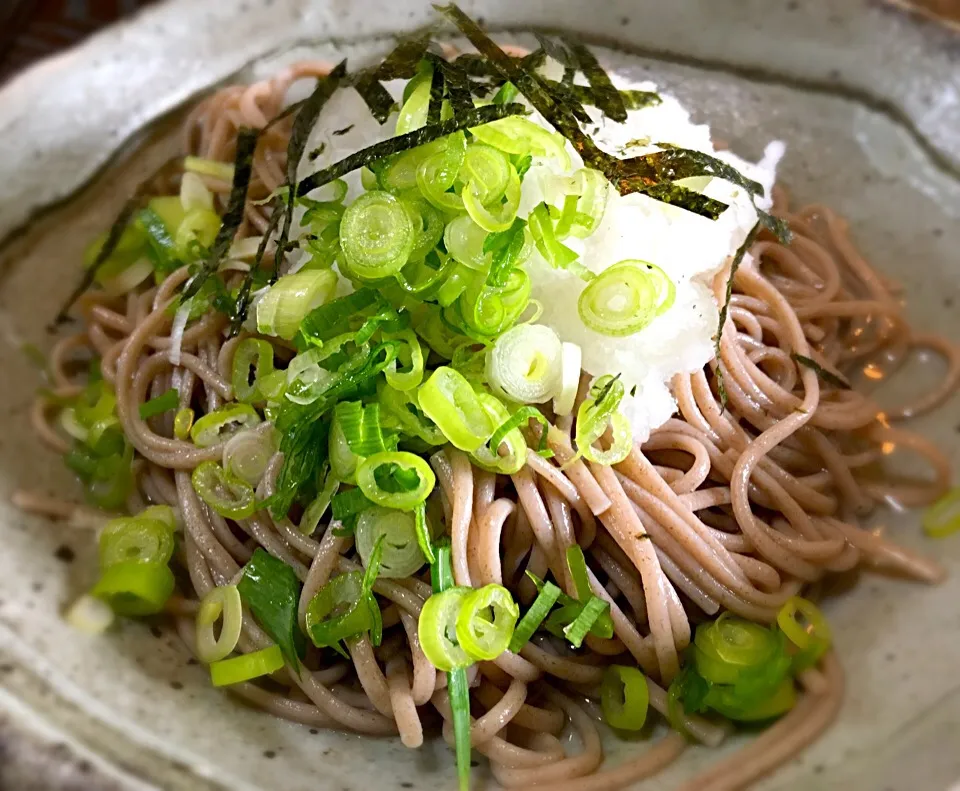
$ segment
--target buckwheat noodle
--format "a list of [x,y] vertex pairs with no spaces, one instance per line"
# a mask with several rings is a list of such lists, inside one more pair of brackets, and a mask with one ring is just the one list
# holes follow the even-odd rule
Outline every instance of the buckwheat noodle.
[[[590,561],[592,590],[611,604],[614,638],[588,637],[585,650],[575,655],[561,642],[539,635],[519,652],[471,667],[474,749],[488,757],[495,779],[506,788],[549,785],[553,791],[598,791],[624,787],[661,770],[685,749],[684,737],[671,732],[620,766],[606,767],[593,705],[605,664],[635,661],[649,677],[651,705],[666,714],[666,692],[695,624],[722,611],[769,623],[789,596],[816,588],[829,575],[864,565],[933,584],[945,575],[940,565],[859,526],[861,516],[890,499],[911,506],[930,503],[947,489],[951,475],[946,457],[931,443],[898,427],[901,420],[934,409],[960,382],[960,353],[943,338],[914,333],[904,321],[897,286],[870,267],[851,242],[844,219],[823,205],[791,207],[786,192],[778,188],[773,212],[788,221],[795,237],[789,247],[761,236],[734,277],[734,292],[717,359],[704,369],[672,380],[680,411],[614,469],[580,461],[560,469],[572,456],[570,419],[558,419],[547,435],[554,459],[530,454],[528,466],[508,479],[475,469],[464,454],[448,448],[433,455],[458,585],[503,583],[525,604],[535,595],[524,570],[542,576],[549,570],[573,594],[562,559],[566,548],[579,542]],[[359,568],[350,539],[321,528],[313,539],[265,511],[231,524],[207,508],[192,490],[189,472],[203,460],[221,458],[222,446],[202,449],[174,438],[169,420],[139,418],[138,405],[176,384],[181,405],[211,410],[233,398],[229,374],[236,341],[224,341],[225,318],[212,312],[186,329],[177,366],[170,361],[171,301],[188,274],[182,268],[160,284],[117,297],[90,291],[80,303],[85,329],[58,342],[51,355],[53,391],[38,400],[30,416],[40,439],[57,453],[68,449],[55,424],[57,398],[79,392],[77,356],[100,356],[104,375],[116,388],[118,418],[138,453],[132,509],[152,501],[177,507],[184,526],[181,562],[193,587],[168,605],[185,643],[192,648],[195,602],[214,586],[233,582],[257,545],[289,564],[304,583],[299,617],[316,591],[336,573]],[[445,677],[434,670],[418,644],[417,617],[431,589],[426,577],[377,581],[374,590],[385,604],[383,644],[356,641],[346,659],[321,667],[311,658],[300,677],[235,686],[233,692],[257,708],[306,725],[377,735],[397,734],[407,747],[418,747],[431,731],[453,740]],[[748,745],[682,787],[702,791],[742,788],[787,761],[831,725],[841,703],[844,673],[831,652],[800,679],[804,692],[797,706]],[[184,152],[229,164],[240,126],[262,128],[284,108],[291,84],[327,73],[329,64],[307,60],[253,85],[225,87],[198,105],[183,124]],[[907,404],[881,411],[868,393],[836,387],[791,355],[808,356],[829,372],[851,372],[868,365],[891,373],[916,350],[933,351],[948,363],[940,385]],[[256,204],[284,182],[290,119],[273,124],[260,138],[241,237],[258,236],[268,227],[268,208]],[[17,505],[85,527],[102,523],[96,510],[19,491]],[[904,480],[883,473],[881,462],[894,449],[913,453],[931,469],[928,479]],[[717,746],[729,730],[715,721],[688,715],[688,731],[701,743]],[[267,646],[269,638],[245,615],[240,651]],[[280,466],[279,456],[269,465],[257,495],[270,495]],[[230,184],[203,177],[224,209]],[[730,266],[712,284],[722,303]],[[729,398],[723,409],[716,392],[719,370]],[[577,734],[578,749],[559,737],[568,725]],[[175,192],[176,176],[156,185],[158,192]]]

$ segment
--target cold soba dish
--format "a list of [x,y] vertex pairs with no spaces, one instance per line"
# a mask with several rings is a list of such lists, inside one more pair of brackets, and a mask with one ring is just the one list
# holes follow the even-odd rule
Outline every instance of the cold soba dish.
[[[738,726],[766,724],[753,741],[684,786],[712,791],[745,787],[795,754],[830,725],[842,701],[843,675],[827,620],[813,600],[827,577],[862,566],[936,583],[942,567],[862,527],[860,520],[882,501],[928,506],[924,526],[934,535],[958,527],[948,464],[936,447],[898,427],[903,418],[935,407],[958,382],[957,351],[946,341],[910,333],[894,286],[859,256],[840,217],[823,206],[792,207],[774,177],[784,146],[772,141],[759,164],[718,149],[675,99],[605,71],[589,48],[573,40],[545,37],[533,52],[502,49],[454,5],[440,9],[474,48],[460,51],[424,36],[403,40],[380,64],[358,71],[318,62],[299,62],[262,83],[225,87],[200,103],[184,123],[184,152],[136,191],[113,226],[91,248],[72,308],[83,328],[57,343],[51,359],[56,388],[40,396],[36,429],[78,475],[95,510],[58,504],[60,514],[99,519],[100,581],[67,614],[82,629],[105,629],[113,617],[168,613],[212,680],[259,708],[310,725],[399,738],[413,749],[434,733],[454,745],[462,788],[470,782],[471,752],[485,754],[495,779],[507,789],[549,783],[552,790],[620,788],[657,772],[693,742],[715,747]],[[847,378],[866,364],[894,366],[913,344],[933,348],[951,363],[941,386],[913,405],[883,412]],[[934,474],[910,482],[884,474],[881,461],[894,447],[917,453]],[[646,733],[626,763],[604,764],[600,735]],[[48,512],[52,505],[20,492],[20,506]],[[301,102],[287,94],[304,83],[313,91]]]

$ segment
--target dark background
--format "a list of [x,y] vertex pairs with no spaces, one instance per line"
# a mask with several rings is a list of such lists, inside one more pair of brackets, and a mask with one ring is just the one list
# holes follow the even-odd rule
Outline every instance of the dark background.
[[35,60],[76,43],[99,28],[150,4],[156,0],[0,0],[0,83]]

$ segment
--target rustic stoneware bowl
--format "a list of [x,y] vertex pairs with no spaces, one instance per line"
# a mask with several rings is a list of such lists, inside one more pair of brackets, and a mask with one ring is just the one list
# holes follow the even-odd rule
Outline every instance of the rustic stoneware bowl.
[[[26,417],[39,377],[21,348],[26,343],[49,347],[46,326],[77,277],[81,250],[118,210],[131,186],[176,147],[168,114],[198,93],[232,76],[261,74],[308,52],[357,64],[383,50],[393,34],[425,24],[432,12],[413,0],[170,0],[25,73],[0,90],[0,236],[8,239],[0,254],[0,413],[5,421],[0,436],[0,788],[367,790],[453,787],[452,758],[444,746],[408,752],[398,742],[313,731],[256,713],[213,689],[165,626],[128,622],[96,639],[74,632],[60,620],[62,608],[89,584],[94,561],[91,535],[22,515],[6,503],[15,487],[78,494],[61,462],[37,445]],[[955,32],[869,0],[813,0],[530,2],[492,0],[463,4],[507,41],[535,27],[575,31],[598,44],[605,64],[660,83],[741,153],[756,158],[769,138],[787,141],[782,176],[801,200],[824,200],[848,216],[855,237],[879,268],[904,284],[911,320],[929,330],[960,338],[960,316],[954,306],[960,269],[960,45]],[[926,545],[955,573],[943,586],[932,588],[870,576],[828,607],[850,686],[837,726],[802,756],[761,785],[767,789],[946,790],[960,779],[960,537]],[[919,424],[960,462],[960,414],[956,400]],[[643,788],[668,789],[715,756],[698,747]],[[917,514],[889,512],[878,523],[907,545],[924,546]],[[609,751],[646,749],[641,742]]]

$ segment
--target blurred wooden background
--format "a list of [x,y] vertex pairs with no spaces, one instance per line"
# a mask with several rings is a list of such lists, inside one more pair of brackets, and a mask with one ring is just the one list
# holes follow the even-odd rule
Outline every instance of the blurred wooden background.
[[[133,13],[158,0],[0,0],[0,82],[40,58],[76,43],[94,31],[111,22]],[[893,6],[946,23],[960,30],[960,0],[881,0]],[[197,2],[215,2],[218,0],[193,0]],[[642,0],[646,2],[663,2],[667,0]]]

